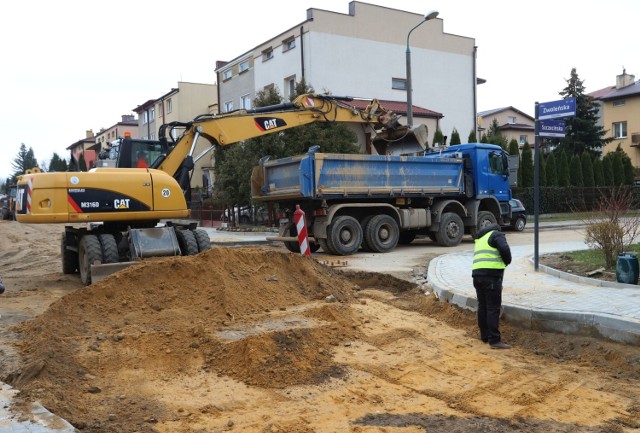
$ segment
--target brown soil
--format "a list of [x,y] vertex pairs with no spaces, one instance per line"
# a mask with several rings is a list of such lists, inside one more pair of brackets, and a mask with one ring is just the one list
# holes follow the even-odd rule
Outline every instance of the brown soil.
[[544,255],[539,258],[539,263],[546,266],[571,274],[604,281],[617,281],[615,270],[598,268],[594,270],[593,266],[577,261],[565,253],[554,253]]
[[85,432],[295,432],[461,432],[478,431],[550,433],[561,432],[640,432],[640,352],[637,348],[588,338],[527,331],[503,324],[504,337],[516,347],[510,351],[493,351],[477,339],[474,314],[440,302],[411,283],[387,275],[336,270],[276,247],[217,248],[197,256],[145,261],[89,287],[82,287],[75,276],[64,276],[59,270],[59,226],[0,223],[0,270],[9,289],[3,296],[0,377],[19,390],[22,402],[38,401]]

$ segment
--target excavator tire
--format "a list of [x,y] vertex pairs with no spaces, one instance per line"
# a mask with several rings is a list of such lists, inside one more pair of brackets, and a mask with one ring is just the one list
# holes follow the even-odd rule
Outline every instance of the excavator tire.
[[193,232],[198,248],[198,252],[206,251],[211,249],[211,242],[208,234],[206,230],[200,229],[194,229]]
[[68,242],[67,239],[67,233],[63,231],[61,239],[61,250],[62,266],[62,270],[64,274],[73,274],[78,272],[78,253],[74,251],[67,249]]
[[103,263],[119,263],[119,257],[117,244],[114,235],[110,234],[102,234],[98,236],[102,249]]
[[99,239],[96,235],[85,235],[80,240],[78,249],[79,267],[81,280],[84,285],[91,285],[91,265],[97,261],[101,263],[103,259],[102,254],[102,250]]
[[198,244],[195,236],[192,231],[184,229],[186,230],[176,230],[176,234],[182,255],[187,256],[196,255],[198,252]]

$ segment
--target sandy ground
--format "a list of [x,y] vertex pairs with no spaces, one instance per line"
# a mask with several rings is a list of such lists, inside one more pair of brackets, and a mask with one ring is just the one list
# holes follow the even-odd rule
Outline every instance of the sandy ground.
[[[477,339],[474,314],[435,301],[424,289],[392,276],[330,267],[274,247],[217,247],[198,256],[151,260],[121,272],[89,287],[83,287],[76,276],[62,275],[59,253],[60,225],[27,225],[0,221],[0,270],[8,289],[0,299],[0,378],[20,390],[22,402],[38,401],[85,432],[221,432],[226,431],[306,433],[317,432],[468,432],[472,431],[553,433],[558,432],[640,432],[640,349],[588,338],[530,332],[503,324],[503,335],[516,347],[509,351],[494,351]],[[425,246],[422,264],[435,254]]]

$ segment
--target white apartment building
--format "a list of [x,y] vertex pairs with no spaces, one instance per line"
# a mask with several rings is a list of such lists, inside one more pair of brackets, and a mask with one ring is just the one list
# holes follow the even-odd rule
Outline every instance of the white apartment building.
[[[348,13],[344,14],[313,8],[308,9],[306,20],[245,52],[228,62],[217,62],[218,99],[221,113],[243,108],[251,108],[256,92],[272,86],[276,87],[287,100],[294,91],[295,85],[303,79],[319,93],[328,92],[333,95],[404,102],[405,111],[397,110],[398,114],[406,114],[407,87],[406,54],[409,31],[425,19],[424,15],[355,1],[348,3]],[[443,19],[434,18],[422,24],[411,33],[409,40],[413,105],[442,115],[427,119],[414,114],[414,124],[427,123],[430,143],[437,126],[448,137],[455,127],[463,138],[476,128],[476,46],[473,38],[443,33]]]

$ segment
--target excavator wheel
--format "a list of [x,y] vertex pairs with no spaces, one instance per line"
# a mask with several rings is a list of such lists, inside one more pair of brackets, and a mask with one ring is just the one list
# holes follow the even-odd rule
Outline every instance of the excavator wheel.
[[81,280],[84,285],[91,285],[91,265],[97,261],[101,263],[103,259],[102,254],[102,250],[99,239],[96,235],[85,235],[80,240],[78,249],[79,267]]
[[199,253],[200,252],[212,249],[211,248],[211,242],[208,234],[206,230],[200,229],[194,229],[193,232],[198,248]]
[[187,256],[196,255],[198,252],[198,244],[195,236],[193,232],[189,230],[185,229],[184,230],[176,229],[176,235],[180,249],[182,255]]
[[62,270],[64,274],[73,274],[78,272],[78,253],[74,251],[67,249],[69,243],[67,239],[67,233],[63,231],[61,239],[61,250],[62,266]]
[[102,249],[103,263],[119,263],[119,257],[117,244],[114,235],[110,234],[102,234],[98,236]]

